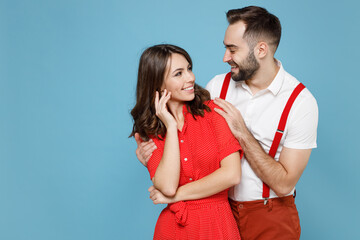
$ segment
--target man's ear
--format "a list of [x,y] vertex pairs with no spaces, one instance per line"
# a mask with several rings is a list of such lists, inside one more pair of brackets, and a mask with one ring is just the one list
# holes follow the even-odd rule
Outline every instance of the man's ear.
[[261,59],[265,58],[269,52],[269,47],[267,43],[262,41],[258,43],[255,50],[258,58]]

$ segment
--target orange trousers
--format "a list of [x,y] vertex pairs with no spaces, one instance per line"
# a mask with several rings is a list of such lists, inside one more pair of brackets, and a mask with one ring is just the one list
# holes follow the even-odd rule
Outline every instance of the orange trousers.
[[274,239],[279,240],[284,240],[299,239],[301,231],[299,218],[295,203],[294,196],[288,196],[286,197],[269,199],[266,205],[264,205],[264,200],[260,200],[243,202],[239,202],[229,199],[230,205],[238,226],[240,234],[242,240],[270,240]]

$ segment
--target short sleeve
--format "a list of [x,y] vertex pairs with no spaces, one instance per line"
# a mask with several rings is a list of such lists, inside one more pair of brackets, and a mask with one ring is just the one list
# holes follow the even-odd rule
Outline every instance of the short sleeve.
[[211,109],[211,115],[212,124],[219,149],[219,157],[220,161],[222,160],[229,155],[239,150],[240,156],[241,159],[243,156],[243,151],[239,143],[235,137],[233,135],[225,119],[220,115],[216,112],[215,113],[214,108],[222,109],[220,107],[216,105],[213,101],[209,101],[208,105]]
[[163,155],[164,147],[164,140],[160,140],[155,138],[151,139],[153,140],[157,147],[158,148],[154,150],[147,164],[147,167],[150,175],[150,179],[152,179],[154,176],[156,172],[156,170],[160,162]]
[[301,99],[299,105],[295,108],[293,113],[289,117],[287,133],[284,143],[285,147],[297,149],[309,149],[317,147],[316,140],[317,136],[318,114],[318,106],[316,101],[314,97],[310,93],[305,99]]

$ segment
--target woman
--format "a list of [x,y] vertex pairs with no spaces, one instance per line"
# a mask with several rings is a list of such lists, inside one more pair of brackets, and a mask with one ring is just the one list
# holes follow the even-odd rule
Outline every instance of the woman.
[[214,111],[215,105],[210,99],[209,93],[195,83],[195,77],[192,71],[192,60],[186,51],[176,46],[163,44],[151,47],[144,51],[140,59],[136,95],[137,102],[131,113],[134,119],[132,137],[137,131],[144,140],[152,139],[158,147],[153,153],[147,165],[153,185],[149,190],[151,198],[155,204],[162,203],[170,204],[161,212],[155,228],[154,239],[240,239],[236,223],[233,217],[227,198],[228,188],[239,183],[240,179],[240,161],[242,153],[240,145],[231,133],[224,119]]

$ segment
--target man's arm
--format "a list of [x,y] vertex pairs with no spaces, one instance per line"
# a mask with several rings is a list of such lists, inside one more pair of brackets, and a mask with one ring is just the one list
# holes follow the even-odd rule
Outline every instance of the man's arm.
[[308,162],[311,153],[311,149],[292,149],[284,147],[280,154],[279,161],[277,161],[266,153],[258,142],[249,131],[246,126],[241,114],[233,105],[221,99],[216,98],[215,103],[224,110],[219,109],[215,109],[215,111],[225,118],[232,132],[239,142],[242,147],[247,160],[252,168],[259,178],[269,186],[279,197],[287,195],[294,188],[305,168]]
[[247,129],[242,133],[240,133],[240,137],[238,139],[244,151],[247,160],[253,170],[261,180],[267,184],[279,197],[289,194],[295,186],[303,172],[308,162],[311,153],[311,149],[292,149],[284,147],[283,148],[280,154],[279,161],[277,161],[266,153],[258,142]]
[[136,155],[139,161],[146,167],[149,160],[154,150],[157,149],[156,145],[151,138],[149,141],[145,142],[142,141],[140,135],[137,133],[135,133],[135,137],[134,135],[137,144]]

